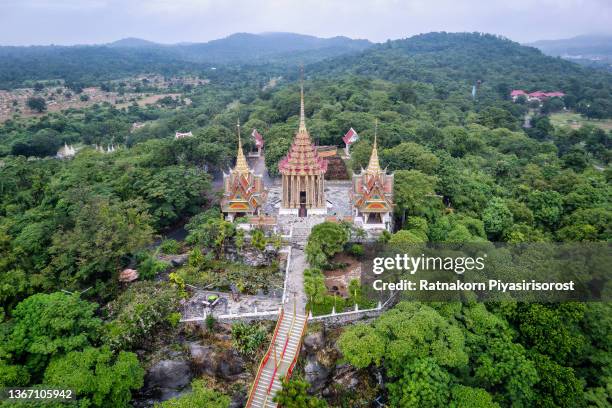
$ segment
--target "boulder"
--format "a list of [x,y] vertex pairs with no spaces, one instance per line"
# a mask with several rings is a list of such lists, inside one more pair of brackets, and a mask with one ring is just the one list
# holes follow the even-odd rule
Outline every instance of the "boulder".
[[180,254],[182,255],[177,255],[170,257],[170,262],[173,267],[176,267],[184,265],[187,262],[188,258],[188,254]]
[[211,346],[203,346],[193,342],[189,347],[192,364],[198,373],[204,374],[221,378],[228,380],[233,380],[245,371],[245,363],[242,357],[234,350],[216,350]]
[[145,388],[147,391],[161,394],[160,398],[163,400],[168,398],[189,385],[193,377],[188,361],[176,360],[161,360],[149,369],[145,377]]
[[234,378],[245,371],[245,363],[242,357],[234,350],[227,350],[221,353],[219,362],[218,367],[218,375],[222,378],[230,380]]
[[323,348],[325,341],[324,336],[322,332],[315,332],[305,336],[304,341],[304,346],[310,351],[317,351]]
[[336,366],[334,374],[332,379],[335,384],[339,384],[341,386],[345,389],[355,389],[359,383],[358,373],[357,369],[353,367],[348,364],[344,364]]
[[232,397],[231,402],[229,408],[242,408],[246,406],[247,400],[247,394],[244,392],[237,392],[232,395]]
[[305,380],[310,384],[310,388],[309,388],[311,392],[316,392],[322,389],[326,385],[330,372],[330,370],[324,366],[313,356],[308,358],[308,359],[306,364],[304,368],[305,376]]

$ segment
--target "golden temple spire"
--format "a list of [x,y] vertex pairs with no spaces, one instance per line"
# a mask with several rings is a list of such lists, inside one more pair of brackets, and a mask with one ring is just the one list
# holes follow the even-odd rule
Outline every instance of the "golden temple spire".
[[379,161],[377,147],[377,127],[378,121],[376,118],[375,127],[374,142],[372,151],[368,166],[366,171],[370,173],[375,173],[382,172]]
[[244,174],[250,171],[246,158],[244,155],[242,147],[240,131],[240,122],[238,118],[237,122],[238,144],[238,148],[236,164],[235,169],[236,172]]
[[305,118],[304,97],[304,73],[303,64],[301,67],[301,75],[300,96],[301,96],[300,103],[300,115],[299,128],[298,132],[307,132],[305,122]]

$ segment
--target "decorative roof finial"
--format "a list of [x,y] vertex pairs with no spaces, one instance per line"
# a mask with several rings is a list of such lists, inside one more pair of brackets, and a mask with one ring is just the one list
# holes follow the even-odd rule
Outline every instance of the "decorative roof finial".
[[248,165],[246,158],[244,155],[242,147],[240,129],[240,122],[238,118],[237,123],[238,145],[238,150],[236,163],[235,170],[239,173],[247,173],[250,171]]
[[301,72],[300,96],[300,113],[299,132],[306,132],[305,118],[304,97],[304,68],[302,63],[300,70]]
[[377,146],[377,128],[378,120],[376,119],[375,123],[375,127],[374,142],[372,151],[369,163],[366,171],[370,173],[378,173],[382,171],[379,161],[378,157]]

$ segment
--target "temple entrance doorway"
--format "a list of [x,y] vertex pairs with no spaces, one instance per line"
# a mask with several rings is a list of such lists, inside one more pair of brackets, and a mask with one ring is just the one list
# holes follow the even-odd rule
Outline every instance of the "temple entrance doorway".
[[380,213],[370,213],[368,216],[367,223],[370,224],[381,224],[382,222],[382,218]]
[[306,193],[305,191],[301,191],[300,194],[300,205],[298,215],[301,217],[305,217],[307,216],[306,199]]

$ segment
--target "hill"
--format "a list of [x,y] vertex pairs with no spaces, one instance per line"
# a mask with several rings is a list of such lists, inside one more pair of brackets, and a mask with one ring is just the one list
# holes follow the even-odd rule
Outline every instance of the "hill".
[[341,55],[353,51],[362,51],[373,44],[366,40],[355,40],[345,37],[322,38],[292,33],[276,33],[251,34],[247,33],[236,33],[225,38],[208,42],[176,46],[176,50],[180,53],[181,57],[187,60],[202,62],[227,63],[257,63],[270,62],[270,57],[275,62],[289,61],[304,55],[316,55],[318,51],[325,57]]
[[424,84],[439,97],[445,98],[454,93],[465,96],[469,95],[475,83],[482,81],[478,93],[479,100],[485,101],[491,98],[508,98],[509,90],[513,88],[533,90],[562,90],[578,99],[609,98],[612,86],[612,75],[586,68],[565,60],[544,55],[540,50],[519,44],[499,36],[477,33],[451,33],[439,32],[419,35],[410,38],[386,42],[372,47],[358,54],[338,57],[312,64],[308,70],[311,74],[326,77],[335,77],[339,75],[357,75],[400,82],[416,82]]
[[150,41],[138,38],[130,37],[122,39],[106,44],[110,47],[121,48],[131,48],[154,47],[159,47],[160,44]]
[[612,35],[584,35],[566,39],[537,41],[526,45],[532,46],[537,48],[547,55],[558,56],[586,65],[608,69],[612,69]]
[[226,64],[265,64],[294,65],[302,62],[307,63],[363,50],[373,45],[368,40],[353,40],[346,37],[322,38],[290,33],[272,33],[256,34],[238,33],[225,38],[204,43],[195,43],[164,45],[136,38],[127,38],[103,45],[6,47],[0,47],[0,89],[23,86],[26,81],[56,79],[63,79],[69,82],[82,82],[86,84],[95,84],[101,81],[119,78],[139,73],[152,72],[169,75],[185,71],[197,73],[213,65]]

